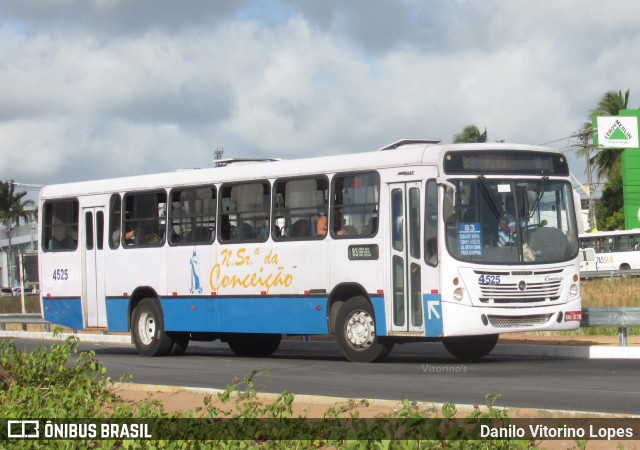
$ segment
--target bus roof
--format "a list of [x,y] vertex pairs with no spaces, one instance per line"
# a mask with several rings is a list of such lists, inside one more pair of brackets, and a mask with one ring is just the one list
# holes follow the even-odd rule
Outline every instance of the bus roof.
[[636,229],[622,230],[600,231],[594,232],[590,232],[580,233],[579,236],[581,238],[592,238],[603,237],[624,235],[633,234],[640,234],[640,228],[634,228]]
[[518,150],[559,152],[557,149],[533,145],[498,143],[482,144],[453,144],[445,145],[437,144],[433,141],[417,140],[403,140],[390,145],[378,151],[287,160],[249,161],[239,165],[233,164],[215,167],[125,177],[49,185],[41,189],[40,196],[42,200],[57,198],[72,195],[80,196],[129,190],[145,190],[163,187],[191,186],[195,184],[201,184],[309,175],[313,174],[377,169],[407,166],[418,164],[433,165],[440,163],[445,152],[468,150]]

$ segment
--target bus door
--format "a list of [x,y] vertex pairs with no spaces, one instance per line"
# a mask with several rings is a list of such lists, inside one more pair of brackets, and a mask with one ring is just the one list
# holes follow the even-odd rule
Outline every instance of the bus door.
[[82,211],[84,238],[82,244],[83,291],[82,296],[83,305],[87,327],[107,327],[106,314],[104,272],[104,213],[104,207],[84,207]]
[[424,212],[420,206],[424,204],[421,184],[417,182],[407,182],[389,184],[390,206],[391,210],[389,216],[391,220],[389,237],[391,241],[390,246],[391,275],[389,280],[392,288],[387,292],[392,292],[391,305],[391,333],[399,333],[403,332],[412,333],[424,332],[424,318],[422,292],[421,230],[421,218]]

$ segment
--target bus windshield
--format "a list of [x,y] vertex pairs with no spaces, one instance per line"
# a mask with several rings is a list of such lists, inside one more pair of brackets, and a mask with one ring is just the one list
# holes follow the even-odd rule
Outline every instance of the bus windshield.
[[[571,185],[565,181],[551,180],[547,177],[533,180],[487,178],[481,175],[475,178],[449,180],[456,189],[455,214],[445,214],[448,252],[457,259],[470,262],[495,264],[516,263],[530,264],[568,261],[576,257],[578,250],[578,240]],[[449,186],[447,196],[453,195]]]

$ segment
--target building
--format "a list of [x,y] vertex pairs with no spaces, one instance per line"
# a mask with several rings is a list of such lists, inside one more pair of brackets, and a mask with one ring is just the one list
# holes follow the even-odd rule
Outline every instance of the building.
[[[19,286],[20,281],[18,277],[18,262],[17,255],[21,253],[24,254],[32,254],[37,253],[38,239],[38,227],[36,221],[16,227],[12,227],[11,246],[11,258],[9,258],[9,234],[7,228],[0,228],[0,287],[15,287]],[[33,280],[29,279],[28,282],[37,282],[37,271],[35,277],[31,274],[28,278],[34,278]],[[9,280],[9,272],[12,274],[13,280]],[[11,271],[8,270],[11,263]]]

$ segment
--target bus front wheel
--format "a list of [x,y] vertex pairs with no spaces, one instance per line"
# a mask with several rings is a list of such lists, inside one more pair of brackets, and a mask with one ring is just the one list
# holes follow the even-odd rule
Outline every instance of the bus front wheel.
[[338,346],[345,357],[352,362],[372,362],[384,359],[392,349],[393,343],[376,335],[375,322],[371,305],[366,298],[359,296],[351,299],[344,303],[338,312],[336,320],[336,335]]
[[487,355],[491,352],[497,343],[500,334],[493,334],[491,335],[465,336],[457,336],[445,338],[443,339],[443,343],[448,352],[459,359],[466,360],[475,360]]
[[145,298],[134,308],[132,318],[132,335],[135,346],[139,353],[144,356],[162,356],[166,355],[171,351],[173,344],[173,340],[164,332],[164,324],[162,311],[159,303],[156,299],[150,298]]

